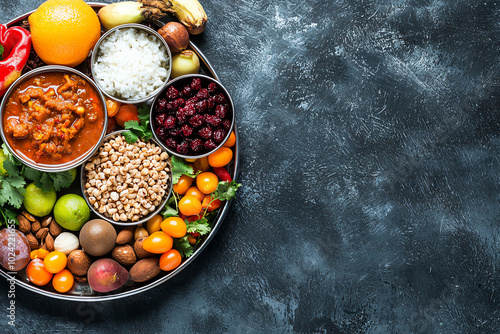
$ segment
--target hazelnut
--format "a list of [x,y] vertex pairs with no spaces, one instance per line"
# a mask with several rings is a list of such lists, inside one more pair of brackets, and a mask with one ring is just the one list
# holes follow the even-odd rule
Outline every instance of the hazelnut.
[[179,52],[187,48],[189,44],[189,33],[185,27],[181,24],[177,22],[169,22],[162,27],[158,32],[164,39],[172,52]]

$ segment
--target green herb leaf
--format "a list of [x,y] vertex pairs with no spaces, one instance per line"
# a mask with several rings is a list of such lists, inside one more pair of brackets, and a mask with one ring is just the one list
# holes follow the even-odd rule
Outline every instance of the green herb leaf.
[[185,236],[181,238],[174,239],[174,243],[173,248],[179,251],[180,255],[186,258],[190,257],[194,252],[194,250],[187,238],[187,236]]
[[53,182],[54,190],[59,191],[64,188],[67,188],[72,184],[73,180],[73,176],[71,172],[69,171],[64,171],[66,172],[52,173],[48,173]]
[[193,233],[197,232],[201,235],[205,235],[209,233],[211,230],[210,224],[206,218],[202,218],[202,219],[191,222],[187,220],[185,220],[188,234],[189,233]]
[[161,214],[165,220],[167,217],[178,216],[177,204],[176,201],[175,196],[171,196],[167,202],[164,209]]
[[173,180],[172,178],[173,185],[174,184],[178,183],[179,180],[182,175],[186,175],[191,177],[195,177],[194,169],[181,158],[175,156],[171,156]]
[[24,169],[23,173],[24,177],[30,180],[35,181],[40,179],[42,172],[41,172],[30,167],[26,166]]
[[233,180],[230,182],[226,181],[222,181],[218,184],[217,188],[214,193],[214,198],[217,198],[221,200],[221,201],[230,200],[236,197],[236,192],[239,187],[241,187],[241,184],[237,183],[237,182]]
[[139,138],[138,136],[131,131],[127,131],[122,133],[125,138],[126,142],[130,144],[135,143]]
[[144,132],[143,128],[141,126],[138,121],[134,120],[130,121],[128,121],[124,124],[126,129],[132,130],[136,130],[142,133]]
[[129,143],[133,143],[139,139],[137,138],[142,138],[142,140],[147,141],[151,139],[153,135],[152,131],[149,128],[150,119],[149,118],[149,108],[145,105],[143,105],[138,108],[138,117],[140,122],[136,121],[136,120],[125,122],[124,127],[131,131],[123,133],[125,140]]
[[9,176],[15,177],[19,176],[19,172],[16,165],[10,160],[5,160],[3,163],[4,168]]
[[149,124],[150,118],[150,109],[146,106],[148,105],[143,105],[138,108],[138,117],[141,121],[142,124],[142,121],[147,121]]
[[16,176],[14,177],[10,176],[5,179],[6,183],[7,182],[14,188],[23,188],[26,183],[23,177],[21,176]]
[[11,220],[14,220],[15,225],[19,225],[19,223],[17,219],[16,212],[6,207],[0,207],[0,212],[2,216],[3,220],[4,221],[0,221],[0,226],[4,225],[3,224],[7,225],[7,222]]
[[2,187],[0,190],[0,205],[2,206],[8,203],[14,207],[18,209],[21,207],[24,198],[25,188],[18,188],[14,187],[5,179],[2,183]]

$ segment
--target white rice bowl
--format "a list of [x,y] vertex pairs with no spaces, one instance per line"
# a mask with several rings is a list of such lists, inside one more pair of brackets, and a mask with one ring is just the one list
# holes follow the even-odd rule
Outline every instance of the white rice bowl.
[[129,28],[116,30],[105,38],[100,45],[94,65],[94,79],[104,92],[119,99],[136,100],[147,98],[168,80],[168,69],[170,60],[166,49],[162,42],[156,36],[139,29]]

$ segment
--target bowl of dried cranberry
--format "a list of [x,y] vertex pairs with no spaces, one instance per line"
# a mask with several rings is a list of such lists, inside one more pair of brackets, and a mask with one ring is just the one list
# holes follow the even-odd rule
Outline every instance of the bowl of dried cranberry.
[[151,108],[151,120],[154,136],[163,148],[170,153],[182,158],[195,159],[206,156],[220,148],[230,136],[234,123],[234,108],[233,103],[226,89],[216,80],[207,76],[198,74],[180,76],[169,82],[165,88],[155,99]]

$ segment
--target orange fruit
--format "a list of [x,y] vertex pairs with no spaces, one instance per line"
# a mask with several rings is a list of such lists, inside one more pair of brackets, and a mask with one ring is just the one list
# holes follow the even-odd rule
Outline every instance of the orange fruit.
[[29,16],[29,21],[31,32],[32,44],[37,55],[47,64],[65,65],[71,67],[77,66],[84,61],[100,37],[101,30],[100,23],[97,15],[91,7],[82,0],[48,0],[41,5],[34,13]]

